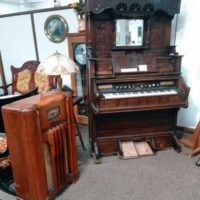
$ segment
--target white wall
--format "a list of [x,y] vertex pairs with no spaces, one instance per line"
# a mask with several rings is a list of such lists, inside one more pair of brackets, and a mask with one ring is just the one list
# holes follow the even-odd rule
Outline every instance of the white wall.
[[[29,14],[25,15],[0,18],[0,25],[1,29],[0,36],[0,48],[2,56],[3,63],[6,80],[7,84],[11,82],[11,75],[10,66],[13,65],[17,67],[21,67],[24,62],[28,60],[36,60],[31,22],[31,18]],[[36,34],[38,49],[39,56],[39,60],[42,61],[52,54],[57,51],[64,54],[68,57],[68,43],[67,38],[60,43],[55,43],[49,40],[46,36],[44,30],[44,25],[47,18],[52,15],[57,14],[63,16],[66,20],[68,24],[69,28],[69,33],[77,32],[78,28],[78,24],[77,20],[76,15],[73,9],[66,9],[62,10],[36,13],[35,12],[34,17]],[[69,76],[63,76],[63,84],[71,85]]]
[[200,44],[200,21],[199,23],[200,15],[200,0],[182,0],[181,8],[181,12],[178,19],[177,36],[176,40],[177,50],[179,54],[184,55],[182,62],[182,71],[184,78],[186,81],[188,86],[191,88],[189,98],[189,107],[186,109],[181,109],[178,116],[178,125],[187,127],[194,128],[200,119],[200,52],[199,48]]
[[33,39],[31,22],[30,15],[21,15],[23,16],[8,17],[4,18],[0,18],[0,25],[1,29],[0,36],[0,48],[2,56],[4,70],[7,84],[12,82],[11,81],[11,75],[10,66],[12,65],[17,66],[21,66],[24,61],[31,60],[35,60],[36,58]]

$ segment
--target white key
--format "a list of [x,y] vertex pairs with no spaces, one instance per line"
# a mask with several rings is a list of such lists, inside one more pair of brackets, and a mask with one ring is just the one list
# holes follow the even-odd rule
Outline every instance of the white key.
[[105,98],[105,99],[109,99],[126,98],[138,97],[147,96],[154,96],[169,95],[173,95],[177,94],[177,93],[176,89],[166,89],[162,91],[158,90],[151,91],[149,90],[150,91],[135,92],[131,92],[115,93],[109,93],[103,94]]

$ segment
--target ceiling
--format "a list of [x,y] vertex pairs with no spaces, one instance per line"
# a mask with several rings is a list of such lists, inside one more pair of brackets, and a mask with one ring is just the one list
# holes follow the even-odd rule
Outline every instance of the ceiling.
[[18,5],[33,4],[44,2],[46,0],[1,0],[1,3],[9,4]]

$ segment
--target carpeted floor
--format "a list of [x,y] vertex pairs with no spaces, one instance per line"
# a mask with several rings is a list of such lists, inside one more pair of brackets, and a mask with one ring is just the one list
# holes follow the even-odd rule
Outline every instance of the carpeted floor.
[[[141,157],[137,159],[125,160],[119,160],[116,156],[106,157],[102,158],[102,164],[98,165],[95,165],[90,157],[88,151],[84,152],[81,147],[77,137],[78,145],[78,161],[80,174],[80,178],[76,183],[69,186],[60,194],[56,198],[56,200],[67,200],[65,199],[74,200],[200,200],[200,167],[195,166],[195,161],[199,158],[198,156],[192,159],[187,157],[185,154],[188,149],[183,148],[183,151],[179,154],[172,149],[158,152],[156,155],[148,157]],[[15,198],[0,191],[0,199],[5,200],[14,200]],[[87,127],[81,127],[82,133],[85,135],[84,140],[86,144],[88,140]]]

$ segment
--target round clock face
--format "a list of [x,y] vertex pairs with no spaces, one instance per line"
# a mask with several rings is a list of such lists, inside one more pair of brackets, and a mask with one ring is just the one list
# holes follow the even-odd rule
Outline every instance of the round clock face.
[[78,64],[83,65],[87,64],[86,63],[86,44],[78,44],[75,48],[74,52],[75,60]]

